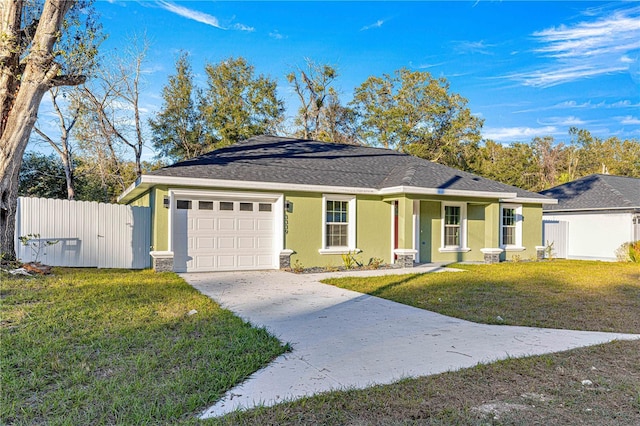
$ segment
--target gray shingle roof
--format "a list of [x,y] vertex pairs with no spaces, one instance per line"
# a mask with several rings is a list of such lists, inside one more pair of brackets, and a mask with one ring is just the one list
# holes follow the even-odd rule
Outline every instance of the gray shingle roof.
[[567,210],[578,210],[618,208],[640,209],[640,179],[636,178],[598,174],[593,174],[565,184],[540,192],[541,194],[558,199],[558,205],[546,205],[544,211]]
[[520,197],[547,200],[545,196],[520,189],[442,165],[387,149],[328,143],[316,141],[272,136],[257,136],[222,149],[216,150],[192,159],[186,160],[153,172],[149,175],[214,179],[238,181],[267,182],[378,189],[401,186],[471,191],[515,193]]

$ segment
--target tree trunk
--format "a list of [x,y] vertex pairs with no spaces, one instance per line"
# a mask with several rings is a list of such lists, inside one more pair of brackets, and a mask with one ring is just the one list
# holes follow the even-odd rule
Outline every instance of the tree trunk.
[[17,206],[18,190],[18,177],[20,166],[14,163],[10,165],[11,169],[7,170],[0,181],[0,202],[3,207],[0,210],[0,259],[5,259],[15,260],[15,249],[14,245],[15,235],[15,223]]
[[67,200],[75,200],[75,187],[73,169],[72,160],[71,160],[68,152],[66,152],[64,156],[61,157],[65,173],[67,190]]
[[[28,54],[25,58],[25,69],[20,77],[18,68],[12,67],[11,61],[1,63],[0,96],[15,96],[8,102],[2,98],[2,132],[0,136],[0,255],[10,258],[15,258],[14,242],[15,236],[15,216],[17,205],[17,197],[18,175],[23,155],[36,120],[38,109],[44,93],[54,84],[66,84],[54,82],[61,67],[54,60],[53,47],[58,37],[65,14],[76,2],[68,0],[46,0]],[[20,11],[22,2],[16,0],[4,3],[9,5],[10,16],[6,16],[3,10],[1,17],[0,29],[7,32],[2,37],[10,39],[14,37],[19,40],[20,28],[20,21],[12,7],[18,7]],[[0,61],[7,59],[7,44],[0,46]],[[14,41],[14,47],[20,44]],[[13,88],[17,88],[17,92],[12,92]]]

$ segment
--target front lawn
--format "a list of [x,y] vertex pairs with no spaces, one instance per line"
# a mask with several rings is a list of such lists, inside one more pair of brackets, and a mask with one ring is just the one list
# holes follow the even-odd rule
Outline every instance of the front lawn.
[[414,275],[329,279],[322,282],[447,315],[480,323],[636,333],[640,333],[640,265],[632,263],[610,263],[606,262],[553,260],[542,262],[503,263],[490,265],[476,265],[458,264],[450,266],[464,270],[464,272]]
[[150,271],[55,269],[55,275],[43,278],[9,278],[5,275],[0,276],[0,383],[1,387],[0,424],[158,424],[195,423],[194,415],[216,401],[229,389],[283,352],[285,348],[265,331],[253,328],[196,291],[173,273],[157,274]]

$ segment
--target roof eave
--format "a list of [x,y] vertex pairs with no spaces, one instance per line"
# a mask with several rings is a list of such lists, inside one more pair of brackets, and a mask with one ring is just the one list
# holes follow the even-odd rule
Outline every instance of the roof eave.
[[118,197],[118,202],[123,203],[129,202],[145,192],[150,188],[156,185],[194,186],[206,188],[219,188],[275,191],[290,191],[353,194],[388,195],[400,194],[433,195],[495,199],[507,202],[516,202],[550,204],[558,203],[556,199],[543,199],[520,197],[514,192],[477,191],[467,190],[402,186],[389,187],[380,189],[360,187],[347,187],[323,185],[296,184],[272,182],[242,181],[199,178],[192,178],[156,175],[142,175]]
[[567,208],[553,209],[547,210],[543,209],[543,212],[555,213],[558,212],[579,212],[602,211],[623,211],[636,212],[640,212],[640,206],[632,207],[611,207],[589,208]]
[[550,198],[543,199],[539,198],[517,197],[509,199],[503,199],[500,201],[507,202],[530,203],[540,204],[545,205],[554,205],[558,204],[558,200]]
[[479,191],[437,188],[431,188],[407,186],[397,186],[393,187],[383,188],[379,190],[379,195],[405,194],[426,195],[433,195],[454,196],[480,198],[516,198],[518,194],[507,192]]

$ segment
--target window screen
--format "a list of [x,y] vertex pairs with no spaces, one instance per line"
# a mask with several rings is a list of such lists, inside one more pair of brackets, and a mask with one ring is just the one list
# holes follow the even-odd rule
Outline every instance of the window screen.
[[338,201],[328,200],[326,203],[326,247],[344,247],[348,246],[348,201]]

